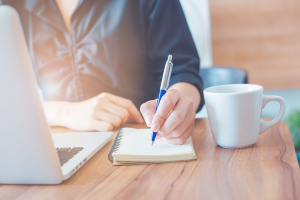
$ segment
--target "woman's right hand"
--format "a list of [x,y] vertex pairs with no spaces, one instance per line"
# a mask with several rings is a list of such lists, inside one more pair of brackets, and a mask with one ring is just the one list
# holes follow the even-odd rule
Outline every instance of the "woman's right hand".
[[47,120],[50,126],[63,126],[73,130],[82,131],[91,131],[95,130],[100,131],[110,131],[119,126],[127,122],[145,123],[140,113],[133,103],[130,100],[107,93],[101,93],[99,95],[87,100],[79,102],[66,102],[44,101],[43,104]]

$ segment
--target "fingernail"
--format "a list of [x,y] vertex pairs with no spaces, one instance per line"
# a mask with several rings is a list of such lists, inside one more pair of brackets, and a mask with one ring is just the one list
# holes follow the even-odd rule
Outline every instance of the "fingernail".
[[163,135],[164,134],[160,131],[157,132],[157,133],[159,137],[162,137]]
[[160,126],[158,123],[155,123],[152,128],[153,131],[156,132],[159,130]]
[[149,128],[151,126],[152,116],[151,115],[147,115],[145,118],[146,123]]

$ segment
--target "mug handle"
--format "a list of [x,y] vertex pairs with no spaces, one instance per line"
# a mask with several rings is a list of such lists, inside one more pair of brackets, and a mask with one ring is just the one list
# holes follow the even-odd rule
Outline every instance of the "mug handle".
[[271,95],[265,95],[264,94],[263,99],[262,109],[265,108],[266,104],[271,101],[278,101],[280,105],[280,109],[279,113],[276,118],[271,121],[265,121],[261,119],[260,129],[260,133],[263,133],[268,129],[277,123],[283,118],[285,110],[285,104],[283,98],[279,96]]

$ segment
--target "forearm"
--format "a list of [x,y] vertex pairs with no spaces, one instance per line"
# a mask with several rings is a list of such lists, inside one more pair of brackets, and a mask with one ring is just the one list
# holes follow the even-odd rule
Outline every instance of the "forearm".
[[66,111],[66,105],[70,102],[56,101],[43,101],[43,106],[46,118],[49,125],[50,126],[62,126],[66,125],[64,123],[65,119],[64,118],[64,114]]
[[193,101],[193,108],[196,113],[196,111],[200,103],[201,99],[201,98],[200,94],[198,90],[194,85],[187,83],[183,82],[179,82],[171,86],[170,89],[177,89],[182,94],[192,99]]
[[113,128],[118,127],[122,124],[127,122],[130,116],[132,119],[130,120],[140,123],[145,123],[140,113],[135,106],[130,100],[107,93],[102,93],[88,100],[77,102],[49,101],[44,101],[43,106],[47,121],[50,126],[63,126],[73,130],[82,131],[111,131]]

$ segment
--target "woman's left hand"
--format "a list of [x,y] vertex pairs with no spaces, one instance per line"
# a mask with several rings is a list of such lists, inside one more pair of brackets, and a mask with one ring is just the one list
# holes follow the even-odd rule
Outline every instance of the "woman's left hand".
[[166,138],[168,143],[175,144],[183,144],[191,135],[193,131],[194,127],[195,116],[195,112],[192,99],[180,93],[180,91],[176,89],[169,89],[166,93],[161,99],[159,107],[156,112],[157,99],[149,101],[141,105],[140,110],[145,120],[148,127],[151,127],[152,131],[157,132],[157,138],[164,137]]

